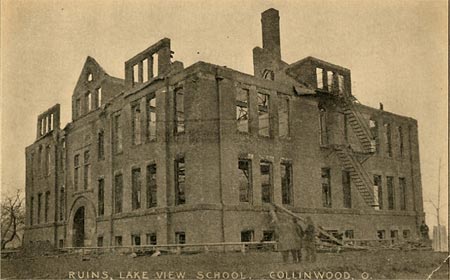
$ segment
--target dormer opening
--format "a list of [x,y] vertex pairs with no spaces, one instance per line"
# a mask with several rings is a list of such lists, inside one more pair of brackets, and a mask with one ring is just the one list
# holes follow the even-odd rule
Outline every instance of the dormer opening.
[[89,82],[93,81],[93,74],[92,73],[88,73],[87,79]]

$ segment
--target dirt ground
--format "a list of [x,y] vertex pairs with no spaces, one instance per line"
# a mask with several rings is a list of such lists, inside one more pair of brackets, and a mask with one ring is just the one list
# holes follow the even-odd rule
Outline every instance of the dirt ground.
[[79,255],[62,255],[1,259],[1,279],[293,279],[427,279],[431,272],[442,264],[441,268],[433,274],[432,279],[449,279],[449,265],[443,263],[448,254],[428,251],[377,251],[329,253],[319,253],[316,263],[301,262],[300,264],[288,263],[283,263],[280,254],[275,252],[221,253],[205,253],[189,255],[168,255],[156,257],[146,256],[131,257],[131,255],[107,254],[92,256],[86,261]]

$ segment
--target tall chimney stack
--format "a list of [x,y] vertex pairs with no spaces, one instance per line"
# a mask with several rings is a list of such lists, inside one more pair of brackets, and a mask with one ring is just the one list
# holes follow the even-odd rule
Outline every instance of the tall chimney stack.
[[271,8],[261,13],[262,32],[263,44],[263,48],[271,52],[279,59],[281,59],[280,37],[279,20],[280,19],[278,10]]

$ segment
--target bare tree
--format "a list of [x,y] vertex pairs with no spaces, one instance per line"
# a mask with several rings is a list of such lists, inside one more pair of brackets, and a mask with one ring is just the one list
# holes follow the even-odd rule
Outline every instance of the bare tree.
[[25,221],[25,211],[24,200],[21,194],[18,190],[15,196],[4,196],[0,204],[1,204],[1,249],[5,249],[6,245],[11,242],[16,238],[21,242],[21,238],[17,232],[24,227]]

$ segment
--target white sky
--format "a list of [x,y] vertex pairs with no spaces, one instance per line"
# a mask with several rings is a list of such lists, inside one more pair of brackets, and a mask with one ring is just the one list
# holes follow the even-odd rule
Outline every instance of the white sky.
[[[1,1],[1,171],[2,194],[25,188],[25,147],[35,140],[37,115],[56,103],[62,104],[62,127],[71,119],[71,95],[87,55],[93,56],[111,76],[123,77],[124,62],[163,37],[171,37],[175,60],[182,60],[186,67],[199,60],[221,65],[252,74],[252,48],[261,45],[260,13],[270,7],[280,10],[281,44],[283,60],[290,63],[310,55],[351,69],[353,92],[362,103],[375,107],[382,101],[386,110],[418,119],[419,126],[423,192],[425,201],[432,200],[437,204],[438,162],[442,157],[441,180],[441,203],[448,203],[447,169],[448,139],[447,115],[448,61],[447,53],[448,9],[446,1],[379,1],[234,1],[175,1],[100,1],[96,0],[62,1]],[[425,202],[428,224],[436,224],[434,207]],[[441,222],[447,222],[447,205],[444,206]]]

